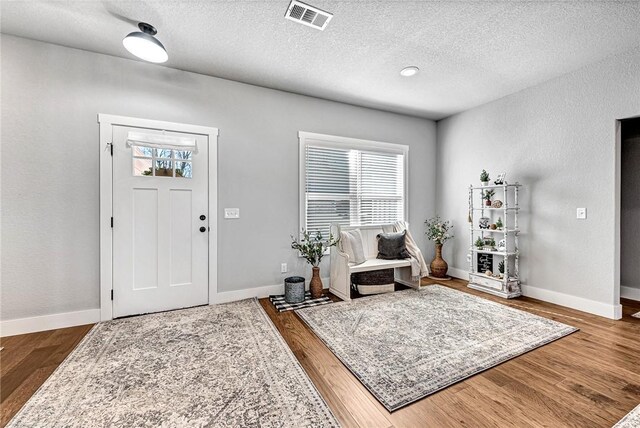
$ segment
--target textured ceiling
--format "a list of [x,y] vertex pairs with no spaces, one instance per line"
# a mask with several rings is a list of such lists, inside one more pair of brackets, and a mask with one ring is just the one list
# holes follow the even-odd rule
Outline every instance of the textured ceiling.
[[[312,0],[308,2],[335,15],[324,32],[283,19],[289,1],[57,1],[1,2],[1,32],[120,57],[133,58],[122,46],[121,39],[135,29],[136,21],[147,21],[158,28],[158,38],[167,48],[169,59],[166,66],[282,90],[435,119],[442,118],[504,96],[640,45],[640,1],[604,1],[517,1],[503,2],[467,1],[463,2],[341,1]],[[417,65],[422,71],[412,78],[402,78],[398,71],[408,65]]]

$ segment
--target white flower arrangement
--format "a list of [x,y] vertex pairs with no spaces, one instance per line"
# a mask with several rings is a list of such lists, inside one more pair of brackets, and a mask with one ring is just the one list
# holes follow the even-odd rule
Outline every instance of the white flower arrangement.
[[443,244],[448,240],[455,236],[449,231],[454,227],[450,221],[442,221],[438,215],[432,218],[425,221],[427,238],[432,241],[436,244]]

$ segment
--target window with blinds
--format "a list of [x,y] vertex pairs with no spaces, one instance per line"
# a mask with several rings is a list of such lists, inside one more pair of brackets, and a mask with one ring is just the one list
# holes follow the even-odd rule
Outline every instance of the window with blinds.
[[317,139],[304,132],[306,138],[301,138],[301,184],[304,188],[301,194],[301,227],[314,233],[320,231],[324,237],[328,237],[331,223],[336,223],[345,226],[382,225],[405,219],[406,191],[405,174],[407,150],[406,146],[326,136]]

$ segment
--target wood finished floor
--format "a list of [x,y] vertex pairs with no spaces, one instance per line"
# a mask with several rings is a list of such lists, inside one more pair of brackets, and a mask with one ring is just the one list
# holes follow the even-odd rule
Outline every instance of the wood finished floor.
[[[441,284],[578,327],[581,331],[511,360],[392,413],[387,412],[350,372],[293,312],[277,313],[266,298],[261,303],[336,416],[344,427],[542,427],[610,427],[640,402],[640,319],[631,318],[631,314],[640,311],[640,303],[623,299],[624,315],[622,320],[614,321],[527,298],[508,301],[466,288],[466,281],[452,280]],[[0,339],[0,345],[6,348],[0,352],[0,426],[5,426],[11,418],[73,349],[90,329],[89,325]]]

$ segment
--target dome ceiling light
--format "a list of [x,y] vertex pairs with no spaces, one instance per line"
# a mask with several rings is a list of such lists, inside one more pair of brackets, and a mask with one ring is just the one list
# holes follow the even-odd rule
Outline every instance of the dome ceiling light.
[[157,33],[157,30],[152,25],[142,22],[138,24],[140,31],[133,32],[127,35],[123,40],[124,47],[131,53],[137,57],[149,62],[156,63],[165,63],[168,59],[168,55],[162,43],[154,37]]
[[410,66],[403,68],[400,72],[401,76],[408,77],[413,76],[418,73],[419,69],[418,67],[414,66]]

